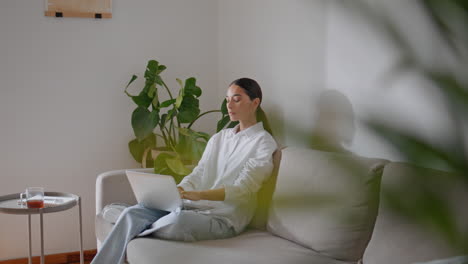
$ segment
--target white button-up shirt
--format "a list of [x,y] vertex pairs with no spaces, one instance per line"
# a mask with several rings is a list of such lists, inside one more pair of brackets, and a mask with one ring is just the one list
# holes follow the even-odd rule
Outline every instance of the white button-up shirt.
[[225,188],[225,201],[208,201],[204,200],[193,202],[195,204],[212,206],[212,209],[199,211],[200,213],[212,215],[223,219],[234,228],[237,233],[242,232],[254,215],[257,203],[257,192],[271,174],[273,168],[272,155],[277,148],[277,144],[271,135],[264,130],[262,122],[258,123],[239,132],[239,125],[233,128],[223,130],[211,137],[200,161],[191,174],[187,175],[178,186],[182,187],[185,191]]

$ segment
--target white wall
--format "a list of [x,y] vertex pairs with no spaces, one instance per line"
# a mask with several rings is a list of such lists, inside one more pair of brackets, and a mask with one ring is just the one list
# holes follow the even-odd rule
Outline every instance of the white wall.
[[298,0],[220,0],[219,5],[219,24],[218,29],[219,53],[219,87],[226,88],[219,91],[223,97],[230,82],[241,77],[250,77],[256,79],[262,88],[264,96],[262,106],[268,115],[274,131],[282,144],[291,146],[303,144],[307,140],[304,136],[304,132],[309,132],[312,126],[313,102],[315,97],[324,87],[325,11],[325,5],[323,1]]
[[[441,99],[434,91],[430,85],[414,73],[404,74],[390,82],[390,71],[396,62],[399,54],[386,38],[386,33],[362,18],[357,16],[350,9],[343,6],[343,0],[328,1],[326,48],[326,87],[341,91],[351,100],[358,120],[356,136],[350,150],[364,156],[386,158],[392,160],[405,160],[399,154],[367,130],[361,121],[371,116],[416,133],[434,142],[438,141],[452,131],[448,130],[452,125],[445,114]],[[436,57],[440,50],[434,33],[428,25],[419,8],[412,2],[403,0],[393,1],[382,1],[370,0],[371,6],[377,8],[389,16],[400,32],[409,37],[410,44],[416,48],[416,54],[425,65],[436,65],[441,62]]]
[[[157,59],[169,68],[164,75],[169,86],[176,89],[175,78],[197,77],[204,92],[201,101],[202,111],[218,108],[221,101],[217,97],[217,0],[199,0],[195,1],[175,0],[167,1],[159,0],[113,1],[113,18],[100,20],[75,18],[53,18],[44,16],[44,1],[14,0],[0,1],[0,150],[0,195],[23,191],[26,186],[44,186],[47,191],[64,191],[79,194],[83,198],[84,249],[96,249],[94,233],[95,197],[95,179],[98,174],[109,170],[136,167],[128,151],[127,144],[133,137],[130,121],[131,113],[135,106],[123,91],[132,74],[142,76],[148,59]],[[45,215],[45,253],[51,254],[78,250],[78,233],[77,208],[63,212]],[[27,217],[23,216],[0,214],[0,260],[27,257]],[[218,117],[213,115],[200,120],[199,126],[211,133],[215,131],[215,122]],[[40,255],[39,232],[33,232],[33,255]],[[37,215],[33,220],[33,226],[38,230],[39,223]],[[132,92],[142,87],[135,85]]]

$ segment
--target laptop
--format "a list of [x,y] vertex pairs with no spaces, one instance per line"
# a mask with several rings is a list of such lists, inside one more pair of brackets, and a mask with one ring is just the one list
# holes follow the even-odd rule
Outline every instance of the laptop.
[[181,199],[175,180],[172,176],[157,174],[126,170],[126,174],[138,203],[148,208],[164,210],[170,212],[182,209],[199,209],[204,210],[213,208],[214,207],[195,203],[189,200]]

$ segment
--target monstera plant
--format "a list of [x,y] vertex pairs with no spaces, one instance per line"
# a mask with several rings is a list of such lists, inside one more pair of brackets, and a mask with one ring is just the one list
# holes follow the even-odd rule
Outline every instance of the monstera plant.
[[[193,123],[205,114],[216,112],[221,112],[222,116],[218,124],[218,131],[227,125],[232,127],[236,124],[229,121],[224,101],[221,110],[212,110],[200,114],[199,98],[202,94],[201,88],[197,86],[195,77],[190,77],[184,81],[176,79],[180,86],[178,94],[175,98],[160,75],[167,67],[154,60],[149,60],[144,75],[145,85],[138,95],[131,95],[126,89],[138,78],[134,74],[125,89],[125,93],[130,97],[137,106],[132,114],[131,123],[136,138],[130,141],[128,145],[133,158],[137,161],[148,166],[154,166],[155,173],[171,175],[179,182],[183,177],[191,172],[190,165],[196,164],[200,158],[210,137],[208,133],[192,130]],[[161,102],[159,95],[161,88],[167,92],[169,99]]]

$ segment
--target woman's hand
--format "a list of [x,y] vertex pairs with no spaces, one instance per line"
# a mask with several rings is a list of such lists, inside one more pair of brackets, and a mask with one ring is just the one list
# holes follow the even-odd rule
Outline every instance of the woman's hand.
[[185,190],[181,187],[177,187],[178,190],[181,198],[182,198],[182,192]]
[[197,191],[182,191],[181,193],[181,197],[182,199],[186,199],[196,201],[203,199],[201,197],[201,192]]
[[181,199],[185,199],[192,200],[196,201],[201,200],[201,192],[197,191],[186,191],[181,187],[177,187],[179,192],[180,196]]

